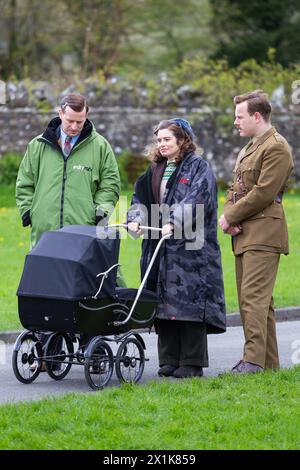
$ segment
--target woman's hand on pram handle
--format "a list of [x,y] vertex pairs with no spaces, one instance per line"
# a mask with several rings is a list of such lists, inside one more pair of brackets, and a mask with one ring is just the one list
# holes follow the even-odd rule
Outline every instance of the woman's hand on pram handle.
[[162,228],[162,236],[164,236],[172,233],[174,229],[174,226],[172,224],[168,223],[169,224],[165,224]]
[[131,231],[132,236],[137,237],[141,236],[143,234],[143,230],[140,228],[140,224],[136,222],[130,222],[127,224],[127,228],[130,233]]

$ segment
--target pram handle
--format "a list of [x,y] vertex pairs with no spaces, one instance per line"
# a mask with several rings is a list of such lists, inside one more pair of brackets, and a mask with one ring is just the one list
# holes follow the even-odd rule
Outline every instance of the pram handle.
[[[114,326],[120,326],[126,324],[130,319],[134,311],[136,305],[138,301],[148,277],[157,255],[163,242],[171,237],[171,233],[163,236],[159,241],[156,247],[149,264],[136,295],[136,296],[129,313],[125,320],[121,321],[117,321],[113,322]],[[161,228],[146,226],[140,226],[138,227],[145,230],[149,230],[162,232]],[[107,225],[108,228],[118,227],[122,227],[127,229],[128,225],[126,224],[116,224],[112,225]]]
[[[163,232],[161,228],[155,227],[145,226],[139,225],[139,228],[143,230],[147,230]],[[119,224],[108,225],[107,228],[109,228],[122,227],[127,229],[129,224],[121,223]]]
[[120,265],[121,264],[117,263],[110,267],[107,271],[100,273],[98,273],[96,277],[103,276],[101,280],[101,282],[97,292],[96,293],[93,297],[93,298],[97,299],[97,297],[100,292],[101,291],[104,280],[108,277],[109,272]]

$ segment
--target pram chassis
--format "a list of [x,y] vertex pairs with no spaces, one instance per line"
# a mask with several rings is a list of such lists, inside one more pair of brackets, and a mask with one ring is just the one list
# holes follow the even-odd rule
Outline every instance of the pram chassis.
[[[139,321],[136,314],[138,302],[154,262],[163,242],[170,237],[170,233],[160,239],[133,301],[111,304],[111,299],[98,300],[105,279],[111,270],[117,268],[120,264],[116,264],[96,276],[101,278],[99,289],[91,299],[85,298],[78,302],[67,302],[65,308],[71,310],[78,321],[76,327],[69,321],[64,329],[59,328],[51,330],[44,347],[40,340],[40,332],[47,330],[47,326],[43,329],[30,327],[22,332],[15,342],[12,359],[13,370],[17,379],[24,384],[29,384],[37,378],[41,371],[46,370],[49,376],[55,380],[61,380],[67,375],[73,365],[80,365],[84,367],[86,381],[92,389],[97,390],[102,389],[110,380],[115,366],[116,374],[120,382],[135,383],[141,379],[147,359],[144,352],[146,348],[143,339],[136,329],[146,327],[151,328],[155,315],[155,310],[144,320]],[[112,306],[115,317],[106,322],[98,326],[97,319],[101,310],[101,315],[108,315]],[[89,341],[83,348],[80,344],[76,351],[74,347],[77,342],[80,334],[89,334]],[[43,308],[46,303],[41,299],[36,299],[36,309]],[[106,227],[111,228],[123,227],[127,229],[127,224],[114,224]],[[118,347],[115,356],[109,342],[114,342]],[[155,227],[141,226],[140,229],[162,231]],[[81,312],[84,311],[85,322],[80,324]],[[55,307],[55,298],[51,308]],[[149,302],[149,313],[151,309],[151,302]]]

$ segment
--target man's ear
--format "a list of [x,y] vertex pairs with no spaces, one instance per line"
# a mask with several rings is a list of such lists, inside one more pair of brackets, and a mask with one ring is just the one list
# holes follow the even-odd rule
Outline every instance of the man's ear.
[[257,122],[261,121],[262,117],[260,113],[259,112],[255,112],[254,114],[255,118],[256,123]]
[[60,109],[59,109],[58,113],[60,120],[62,117],[62,112],[64,112]]

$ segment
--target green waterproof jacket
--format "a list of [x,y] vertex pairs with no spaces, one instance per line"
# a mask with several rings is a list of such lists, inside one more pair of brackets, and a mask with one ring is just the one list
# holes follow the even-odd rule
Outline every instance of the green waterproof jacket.
[[106,139],[98,134],[90,121],[86,121],[79,138],[68,158],[64,158],[59,142],[60,118],[54,118],[49,124],[44,134],[33,139],[29,144],[19,169],[16,186],[16,200],[23,222],[24,226],[31,224],[31,244],[33,248],[44,231],[58,229],[64,226],[73,224],[96,225],[96,215],[100,213],[110,214],[118,200],[120,191],[120,178],[116,160],[110,145]]

